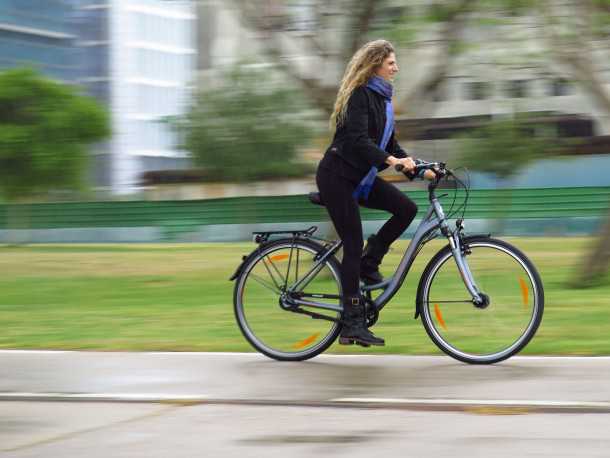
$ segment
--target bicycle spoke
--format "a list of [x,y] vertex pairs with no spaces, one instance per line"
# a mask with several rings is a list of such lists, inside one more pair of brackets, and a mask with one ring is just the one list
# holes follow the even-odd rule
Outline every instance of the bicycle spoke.
[[[295,247],[291,246],[286,274],[283,285],[284,289],[287,287],[289,277],[290,273],[291,263],[292,263],[292,259],[294,248]],[[298,248],[297,251],[298,253]]]
[[250,275],[255,281],[273,292],[273,293],[278,295],[281,294],[281,289],[280,291],[279,287],[275,287],[252,272],[251,271]]
[[432,300],[424,301],[425,304],[444,303],[468,303],[473,304],[473,300],[472,299],[468,299],[466,300]]
[[[265,259],[263,257],[262,261],[273,282],[278,290],[279,291],[281,291],[281,287],[279,283],[276,280],[273,274],[269,268]],[[273,267],[280,277],[281,279],[281,274],[275,265],[268,256],[265,258],[269,259],[269,262]]]
[[[302,291],[306,287],[307,287],[312,280],[320,271],[323,267],[323,264],[320,264],[310,269],[300,280],[299,280],[293,284],[286,289],[293,292],[298,292]],[[296,289],[297,284],[300,288]],[[304,284],[299,284],[301,282]]]
[[294,270],[294,278],[295,284],[299,277],[299,254],[301,250],[297,250],[297,264]]

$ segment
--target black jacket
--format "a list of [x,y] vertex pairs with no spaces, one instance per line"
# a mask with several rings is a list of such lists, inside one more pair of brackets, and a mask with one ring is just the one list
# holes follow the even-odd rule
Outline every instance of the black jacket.
[[395,134],[393,130],[387,148],[387,152],[381,149],[378,145],[383,134],[386,120],[385,101],[382,96],[364,86],[355,89],[348,102],[345,121],[337,128],[332,142],[320,163],[319,167],[330,169],[341,176],[355,182],[359,182],[368,172],[372,166],[376,166],[380,171],[387,167],[385,161],[390,154],[401,159],[408,156],[395,139]]

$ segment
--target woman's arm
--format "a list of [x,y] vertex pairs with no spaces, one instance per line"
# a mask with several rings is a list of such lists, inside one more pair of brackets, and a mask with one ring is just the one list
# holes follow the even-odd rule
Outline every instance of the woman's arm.
[[407,172],[414,169],[415,164],[410,155],[403,150],[398,143],[395,137],[395,131],[393,131],[388,144],[389,146],[388,150],[391,154],[390,158],[394,158],[393,162],[386,161],[389,165],[393,167],[397,164],[402,164]]
[[395,134],[395,130],[394,130],[391,135],[389,142],[389,146],[388,150],[392,155],[396,157],[401,158],[409,157],[409,154],[404,151],[396,139]]
[[381,167],[391,155],[380,148],[373,141],[369,136],[368,130],[369,124],[369,113],[368,100],[364,88],[360,87],[355,90],[349,99],[345,122],[346,126],[347,141],[346,148],[362,158],[371,166]]

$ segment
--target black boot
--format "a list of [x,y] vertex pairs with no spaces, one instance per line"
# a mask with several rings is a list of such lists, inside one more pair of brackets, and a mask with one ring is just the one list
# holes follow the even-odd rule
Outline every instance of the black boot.
[[382,243],[375,235],[371,235],[368,239],[365,248],[364,248],[361,262],[360,277],[366,285],[381,283],[384,280],[379,270],[379,266],[383,258],[390,248]]
[[339,343],[345,345],[357,344],[367,347],[371,345],[381,346],[385,345],[384,340],[374,335],[366,326],[365,309],[364,298],[361,296],[346,297],[344,303],[343,322],[343,326],[340,334]]

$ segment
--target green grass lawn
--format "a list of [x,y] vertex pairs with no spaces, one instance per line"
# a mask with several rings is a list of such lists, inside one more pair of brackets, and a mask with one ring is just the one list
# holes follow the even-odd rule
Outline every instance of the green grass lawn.
[[[233,283],[228,280],[242,257],[256,246],[252,243],[230,244],[146,245],[54,245],[14,247],[0,247],[0,324],[0,348],[88,349],[99,350],[252,351],[235,324],[232,301]],[[544,283],[546,298],[544,319],[537,335],[523,353],[529,354],[610,355],[610,277],[607,285],[589,289],[570,289],[567,285],[591,240],[572,238],[517,238],[509,240],[524,251],[537,265]],[[403,288],[383,311],[375,332],[386,339],[386,347],[365,349],[335,345],[328,351],[358,353],[438,354],[419,321],[413,319],[416,286],[423,266],[443,244],[436,240],[425,247],[411,271]],[[396,242],[382,267],[386,276],[397,265],[407,242]]]

